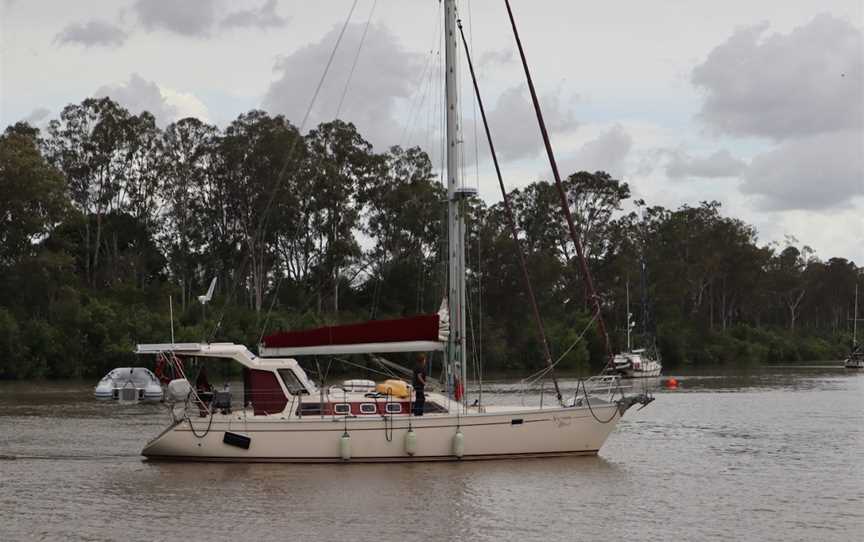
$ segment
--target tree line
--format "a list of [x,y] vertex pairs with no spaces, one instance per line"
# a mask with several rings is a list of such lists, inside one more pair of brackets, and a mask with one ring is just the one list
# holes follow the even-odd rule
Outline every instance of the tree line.
[[[222,128],[188,117],[160,129],[150,113],[133,114],[109,98],[92,98],[66,107],[43,131],[22,122],[6,127],[0,143],[0,378],[95,376],[114,366],[133,363],[131,351],[137,342],[165,342],[170,336],[169,297],[172,301],[177,341],[224,340],[256,345],[264,332],[436,311],[446,291],[446,191],[428,155],[420,148],[393,147],[377,153],[352,124],[338,120],[323,123],[304,134],[286,118],[253,109]],[[636,212],[621,211],[630,194],[628,185],[601,171],[570,174],[566,188],[617,348],[623,348],[627,315],[624,291],[629,288],[638,346],[657,345],[667,365],[838,359],[849,345],[855,281],[864,289],[863,270],[844,258],[819,259],[810,249],[790,239],[785,246],[759,244],[754,227],[723,214],[717,201],[671,209],[635,201]],[[535,368],[542,360],[503,206],[473,201],[468,212],[469,340],[474,359],[487,371]],[[553,184],[540,179],[510,193],[521,241],[554,355],[566,354],[561,366],[586,369],[602,364],[601,344],[592,330],[576,341],[591,319]],[[216,296],[206,308],[196,301],[216,276]]]

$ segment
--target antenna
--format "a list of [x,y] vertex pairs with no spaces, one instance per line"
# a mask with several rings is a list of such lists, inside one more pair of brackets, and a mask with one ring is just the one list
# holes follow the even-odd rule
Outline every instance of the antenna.
[[632,314],[629,307],[629,277],[625,283],[626,301],[626,322],[627,344],[627,351],[630,352],[632,351],[631,340],[631,331],[635,324],[632,319]]
[[175,344],[174,324],[173,317],[173,298],[169,294],[169,310],[171,329],[171,341],[172,345]]

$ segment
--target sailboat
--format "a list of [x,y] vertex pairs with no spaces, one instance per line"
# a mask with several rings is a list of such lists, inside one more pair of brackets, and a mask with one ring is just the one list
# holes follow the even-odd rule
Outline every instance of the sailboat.
[[[656,351],[650,354],[646,348],[633,349],[631,337],[635,323],[632,319],[633,315],[630,311],[630,290],[628,281],[625,285],[626,307],[626,351],[615,355],[612,362],[609,372],[620,375],[625,378],[654,378],[659,377],[662,370],[662,366],[658,359],[659,355]],[[647,335],[647,305],[645,298],[644,261],[642,266],[643,286],[642,314],[644,335]]]
[[[465,206],[477,191],[462,184],[459,168],[460,131],[458,126],[457,17],[455,0],[444,0],[447,116],[446,120],[448,207],[448,292],[438,313],[297,331],[279,331],[263,338],[255,355],[244,345],[229,343],[138,344],[137,354],[152,355],[175,368],[181,378],[169,385],[170,399],[175,401],[172,423],[145,446],[141,454],[152,459],[258,462],[385,462],[469,460],[597,454],[626,411],[635,404],[648,404],[653,398],[644,394],[627,395],[613,378],[604,377],[605,387],[582,383],[571,397],[563,397],[556,383],[557,402],[531,406],[484,405],[462,393],[467,377],[466,349]],[[428,393],[423,411],[415,413],[416,392],[407,382],[354,380],[333,386],[315,385],[296,357],[394,353],[398,352],[442,352],[445,357],[443,390]],[[230,392],[216,392],[210,401],[201,398],[183,371],[185,358],[232,360],[242,366],[244,378],[242,409],[233,408]],[[568,222],[601,333],[605,337],[600,308],[564,196],[561,192]],[[538,118],[559,188],[561,184],[509,3],[507,4]],[[545,355],[549,372],[553,367],[550,356]]]
[[850,353],[844,362],[844,367],[848,369],[864,369],[864,347],[857,342],[857,321],[859,320],[858,315],[858,286],[856,283],[854,309],[852,320],[853,322],[853,335]]

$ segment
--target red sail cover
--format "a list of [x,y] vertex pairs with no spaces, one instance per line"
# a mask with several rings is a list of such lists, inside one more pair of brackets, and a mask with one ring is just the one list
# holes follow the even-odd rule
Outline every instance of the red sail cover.
[[291,348],[321,346],[418,341],[439,341],[439,315],[433,314],[399,319],[371,321],[357,324],[329,326],[306,330],[275,333],[264,338],[263,345],[268,348]]

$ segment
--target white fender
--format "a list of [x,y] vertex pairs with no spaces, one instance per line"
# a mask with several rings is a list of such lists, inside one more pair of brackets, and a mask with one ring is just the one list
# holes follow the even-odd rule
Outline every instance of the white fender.
[[416,454],[417,444],[417,437],[415,431],[412,429],[408,429],[410,430],[406,433],[404,441],[405,451],[407,455],[412,456]]

